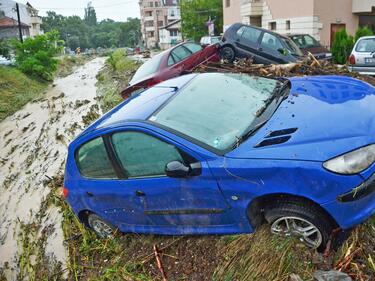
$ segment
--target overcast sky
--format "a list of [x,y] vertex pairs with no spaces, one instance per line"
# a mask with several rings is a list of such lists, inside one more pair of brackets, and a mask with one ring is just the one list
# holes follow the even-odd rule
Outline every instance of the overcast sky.
[[[139,7],[138,0],[91,0],[92,4],[95,8],[98,20],[110,18],[116,21],[125,21],[129,17],[140,17],[140,11]],[[18,0],[18,2],[23,3],[29,2],[33,7],[39,10],[39,16],[45,16],[47,11],[51,10],[55,12],[66,16],[73,15],[84,16],[84,9],[89,1],[87,0],[22,0]]]

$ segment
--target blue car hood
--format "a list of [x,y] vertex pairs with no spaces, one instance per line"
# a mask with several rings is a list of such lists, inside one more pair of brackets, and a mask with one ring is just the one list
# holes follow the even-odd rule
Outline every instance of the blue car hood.
[[[347,77],[339,76],[316,76],[310,77],[291,78],[291,90],[287,99],[282,102],[270,120],[251,137],[234,150],[226,154],[227,157],[240,158],[289,159],[316,161],[323,161],[368,144],[375,143],[375,88],[364,82]],[[268,136],[272,131],[275,136]]]

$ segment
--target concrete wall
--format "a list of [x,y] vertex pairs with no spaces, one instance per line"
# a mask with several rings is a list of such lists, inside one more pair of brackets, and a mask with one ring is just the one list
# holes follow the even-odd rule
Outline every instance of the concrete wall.
[[226,0],[223,0],[223,27],[224,31],[232,24],[237,22],[241,22],[241,1],[243,0],[230,0],[230,6],[226,8]]
[[320,38],[320,42],[324,45],[330,45],[331,28],[331,24],[346,24],[346,29],[349,34],[354,35],[359,25],[359,17],[352,13],[352,0],[314,0],[314,16],[318,17],[319,21],[322,25],[321,29],[319,29]]

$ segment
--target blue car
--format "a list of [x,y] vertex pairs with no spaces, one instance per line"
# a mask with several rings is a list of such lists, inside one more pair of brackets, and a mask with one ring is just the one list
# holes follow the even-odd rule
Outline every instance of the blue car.
[[279,235],[294,236],[310,247],[320,250],[324,248],[333,230],[337,228],[348,229],[364,221],[375,212],[375,88],[364,82],[347,77],[331,76],[303,77],[277,80],[232,73],[206,73],[186,75],[163,82],[125,101],[92,124],[69,145],[64,186],[64,195],[78,218],[101,237],[109,237],[115,228],[125,232],[178,235],[185,234],[221,234],[250,233],[263,223],[269,223],[271,232]]

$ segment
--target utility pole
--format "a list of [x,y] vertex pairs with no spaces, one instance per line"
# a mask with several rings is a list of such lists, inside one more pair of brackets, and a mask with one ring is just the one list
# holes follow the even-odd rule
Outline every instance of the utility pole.
[[23,38],[22,33],[21,22],[20,18],[19,5],[20,4],[16,3],[16,7],[18,22],[18,26],[19,32],[20,42],[23,43]]

